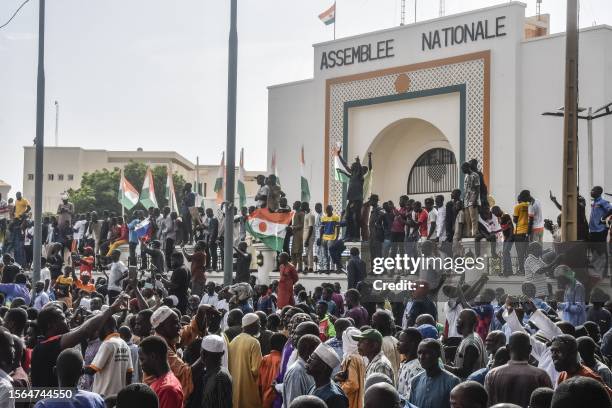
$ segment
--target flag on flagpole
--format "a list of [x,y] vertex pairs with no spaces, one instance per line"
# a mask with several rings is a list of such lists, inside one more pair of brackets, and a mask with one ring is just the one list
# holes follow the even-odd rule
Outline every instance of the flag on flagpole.
[[249,216],[245,225],[248,232],[255,238],[261,241],[270,248],[276,251],[282,251],[287,227],[290,223],[295,211],[284,213],[272,213],[266,208],[257,209]]
[[246,195],[245,180],[244,157],[244,149],[242,148],[240,152],[240,156],[238,176],[237,185],[237,190],[239,197],[239,207],[242,208],[246,206]]
[[340,159],[341,149],[339,146],[334,152],[334,168],[335,180],[344,183],[348,182],[350,177],[350,171],[342,160]]
[[276,183],[279,187],[281,185],[277,165],[276,155],[276,151],[274,150],[272,154],[272,159],[271,163],[272,175],[273,173],[276,177]]
[[304,149],[303,144],[301,148],[300,161],[301,186],[301,202],[310,202],[310,196],[309,185],[308,181],[306,177],[305,164]]
[[336,5],[335,1],[333,5],[318,16],[321,21],[326,25],[335,24]]
[[123,172],[121,170],[120,177],[120,182],[119,187],[118,200],[121,205],[128,210],[132,209],[139,201],[139,195],[137,191],[129,182],[124,176]]
[[214,190],[216,193],[216,200],[217,204],[221,204],[224,199],[223,197],[224,193],[223,188],[225,173],[225,152],[223,152],[221,161],[217,177],[215,183]]
[[167,169],[167,177],[165,189],[165,197],[167,200],[171,211],[177,211],[178,207],[176,197],[173,181],[172,173]]
[[140,196],[140,201],[143,205],[147,209],[151,207],[157,208],[159,207],[156,199],[153,174],[150,167],[148,167],[145,176]]

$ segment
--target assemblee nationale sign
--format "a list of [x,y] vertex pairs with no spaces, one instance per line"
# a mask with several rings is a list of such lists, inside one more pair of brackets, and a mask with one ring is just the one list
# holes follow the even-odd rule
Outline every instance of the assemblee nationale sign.
[[506,27],[503,23],[505,16],[496,17],[494,23],[490,23],[489,20],[482,20],[468,24],[462,24],[422,33],[422,51],[445,47],[499,37],[505,36],[507,34],[502,30]]
[[389,39],[373,43],[363,44],[338,50],[324,51],[321,57],[320,70],[350,65],[356,63],[360,63],[394,57],[393,48],[394,39]]

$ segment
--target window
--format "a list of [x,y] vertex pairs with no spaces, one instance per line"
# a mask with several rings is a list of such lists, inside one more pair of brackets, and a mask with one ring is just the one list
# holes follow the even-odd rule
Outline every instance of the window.
[[73,181],[74,179],[74,175],[72,174],[68,174],[67,176],[67,180],[69,181]]
[[64,179],[64,175],[62,174],[58,174],[58,181],[63,181]]
[[412,168],[408,179],[407,194],[425,194],[450,192],[454,189],[458,188],[458,179],[459,175],[456,160],[453,152],[449,150],[441,148],[435,148],[426,152],[419,157]]
[[34,174],[31,174],[31,173],[27,175],[27,179],[30,181],[34,180]]
[[54,179],[54,175],[52,174],[48,174],[48,181],[53,181]]

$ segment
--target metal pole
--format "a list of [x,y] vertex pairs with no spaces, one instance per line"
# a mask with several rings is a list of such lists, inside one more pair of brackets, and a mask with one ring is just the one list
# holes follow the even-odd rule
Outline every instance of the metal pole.
[[588,110],[587,124],[588,134],[588,141],[587,139],[588,147],[588,169],[589,173],[588,180],[588,189],[590,189],[594,186],[593,177],[594,173],[593,154],[592,126],[593,117],[592,116],[592,107],[589,107]]
[[417,20],[417,0],[415,0],[414,5],[414,21],[416,24]]
[[59,115],[59,103],[56,99],[55,104],[56,109],[55,124],[55,147],[58,147],[59,143],[58,133]]
[[562,225],[562,242],[577,241],[577,197],[578,193],[577,166],[578,85],[578,28],[577,21],[578,9],[577,0],[567,0],[567,9],[566,48],[565,81],[565,101],[563,147],[563,170]]
[[39,30],[38,53],[37,86],[36,132],[35,169],[35,182],[34,215],[33,269],[33,281],[37,282],[40,278],[42,247],[42,218],[43,174],[44,148],[44,110],[45,88],[44,57],[44,34],[45,12],[45,0],[39,0]]
[[231,15],[229,39],[228,66],[228,95],[227,116],[226,165],[226,183],[225,196],[226,207],[224,241],[224,284],[231,284],[233,273],[233,228],[235,160],[236,118],[237,56],[237,0],[231,0]]

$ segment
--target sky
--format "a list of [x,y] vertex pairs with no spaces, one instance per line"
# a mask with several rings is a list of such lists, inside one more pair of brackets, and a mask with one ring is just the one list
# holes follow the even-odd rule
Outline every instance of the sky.
[[[229,24],[229,0],[46,0],[45,60],[46,85],[45,108],[45,145],[54,145],[55,119],[54,100],[60,102],[59,145],[112,150],[174,150],[194,162],[199,155],[200,164],[217,164],[225,147],[227,101],[227,51]],[[266,169],[267,115],[267,86],[310,78],[313,70],[313,44],[333,39],[333,28],[322,24],[316,16],[333,4],[333,0],[238,0],[238,48],[237,151],[244,146],[246,170]],[[35,136],[38,27],[38,1],[30,0],[9,25],[0,31],[0,178],[13,186],[11,196],[22,187],[23,145],[32,145]],[[400,0],[337,0],[336,35],[342,37],[393,27],[400,24]],[[580,27],[612,23],[612,2],[608,0],[581,0]],[[416,19],[420,21],[439,17],[439,0],[406,0],[406,22],[414,22],[414,1],[418,1]],[[542,13],[551,13],[551,33],[564,31],[566,2],[562,0],[542,0]],[[503,0],[446,0],[446,15],[508,2]],[[6,21],[24,0],[0,0],[0,25]],[[526,16],[535,14],[535,0],[527,0]]]

